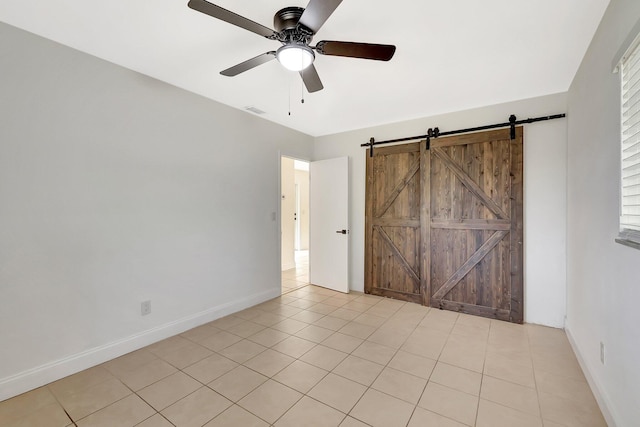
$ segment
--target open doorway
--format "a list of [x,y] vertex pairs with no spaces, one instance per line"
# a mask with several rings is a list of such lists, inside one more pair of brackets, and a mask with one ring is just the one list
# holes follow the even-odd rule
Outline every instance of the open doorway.
[[309,285],[309,162],[281,156],[281,244],[282,294]]

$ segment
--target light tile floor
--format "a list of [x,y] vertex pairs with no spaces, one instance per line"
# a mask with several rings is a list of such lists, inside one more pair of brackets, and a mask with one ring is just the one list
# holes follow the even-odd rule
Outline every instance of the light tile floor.
[[347,295],[308,285],[275,299],[215,321],[0,403],[0,426],[66,427],[127,426],[157,427],[284,426],[464,427],[593,427],[606,425],[563,331],[534,325],[515,325],[357,293]]
[[282,271],[282,292],[283,294],[305,286],[309,284],[309,251],[295,251],[295,259],[296,267],[292,269]]

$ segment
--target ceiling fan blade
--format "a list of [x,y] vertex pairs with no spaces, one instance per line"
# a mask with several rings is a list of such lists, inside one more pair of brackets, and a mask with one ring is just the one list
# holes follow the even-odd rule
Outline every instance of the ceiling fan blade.
[[396,50],[394,45],[373,44],[352,42],[332,41],[321,41],[315,47],[316,51],[321,54],[333,56],[340,56],[375,60],[388,61],[392,58]]
[[232,77],[256,67],[272,60],[276,58],[275,52],[271,51],[257,56],[220,72],[221,75]]
[[208,2],[204,0],[190,0],[187,5],[193,9],[239,27],[255,33],[262,36],[267,37],[272,36],[275,32],[271,29],[232,12],[221,7]]
[[340,4],[343,0],[310,0],[310,1],[305,10],[300,18],[299,23],[312,31],[315,35],[329,17]]
[[308,92],[311,93],[319,91],[323,89],[323,86],[316,69],[312,63],[311,65],[299,72],[303,81]]

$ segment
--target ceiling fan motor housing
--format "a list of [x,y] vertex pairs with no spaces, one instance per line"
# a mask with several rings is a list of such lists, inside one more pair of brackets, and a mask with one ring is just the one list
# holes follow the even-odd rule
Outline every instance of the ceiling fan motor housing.
[[275,14],[274,19],[274,27],[277,32],[281,32],[285,30],[295,30],[297,27],[301,16],[304,11],[304,8],[296,7],[287,7],[280,10]]

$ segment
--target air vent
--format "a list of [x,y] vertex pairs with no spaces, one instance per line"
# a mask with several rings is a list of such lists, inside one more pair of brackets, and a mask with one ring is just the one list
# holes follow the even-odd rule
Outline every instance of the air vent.
[[261,115],[261,114],[265,114],[266,112],[256,107],[252,106],[245,107],[245,110],[248,111]]

